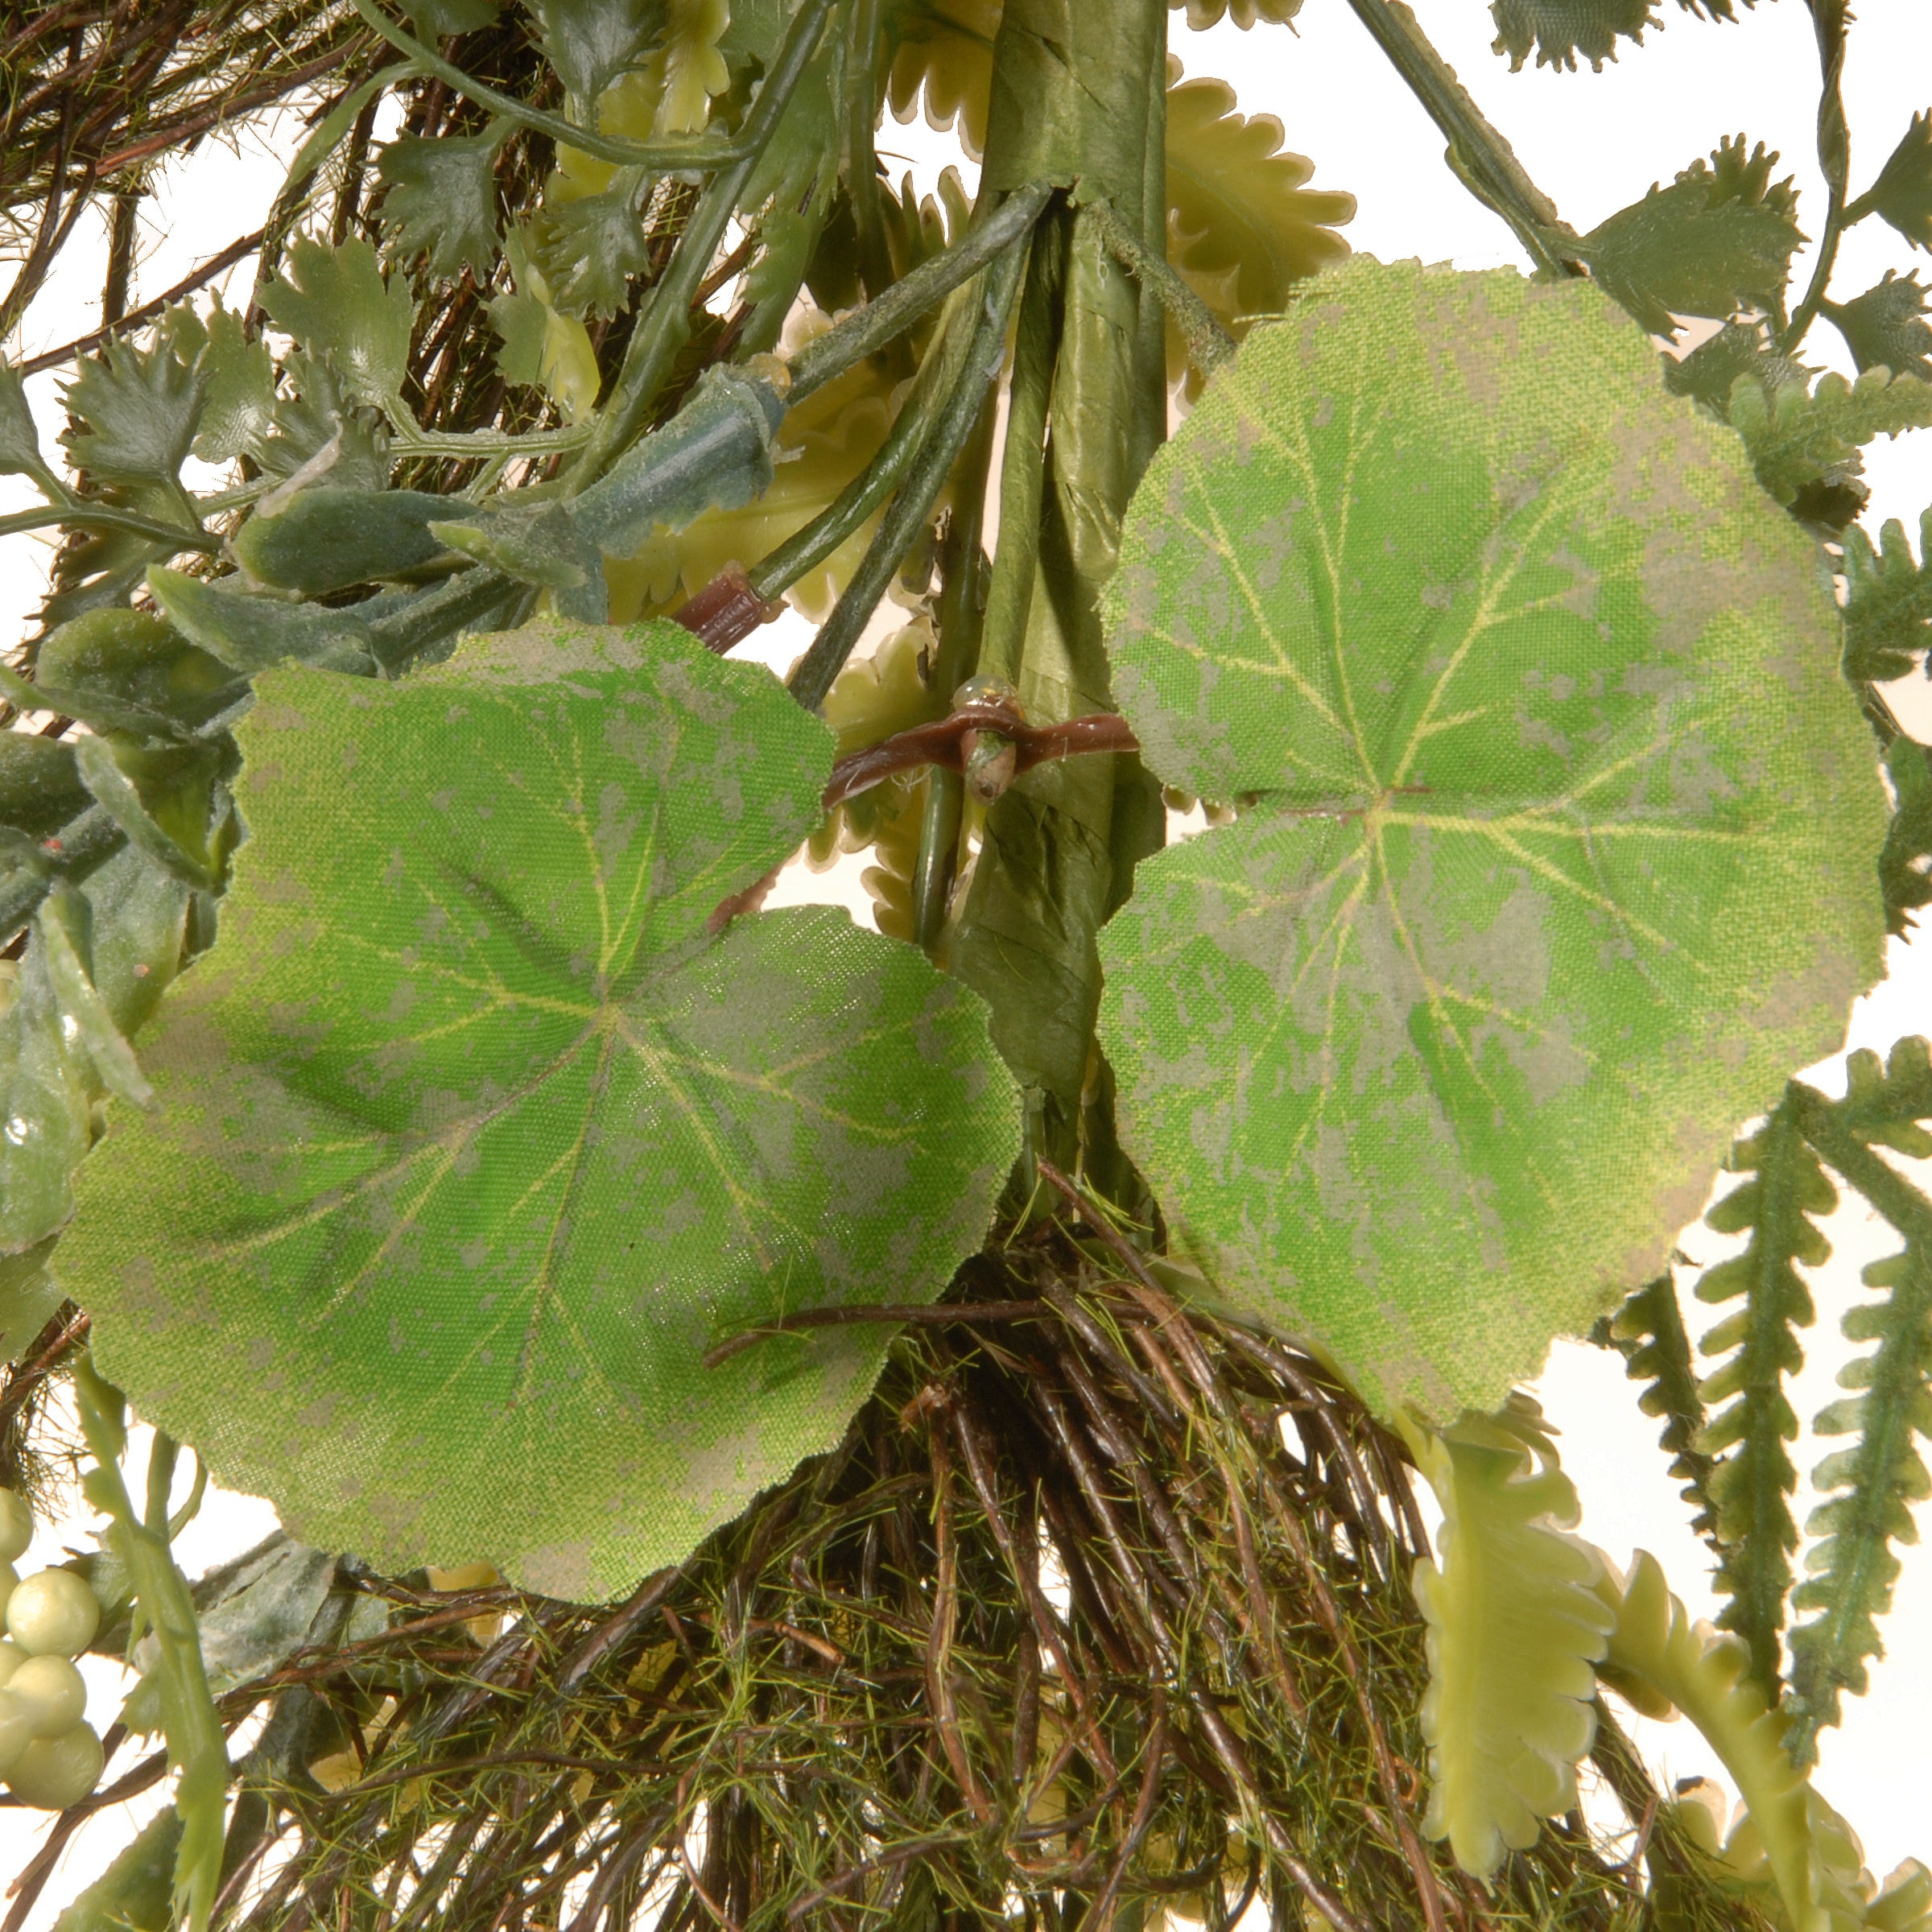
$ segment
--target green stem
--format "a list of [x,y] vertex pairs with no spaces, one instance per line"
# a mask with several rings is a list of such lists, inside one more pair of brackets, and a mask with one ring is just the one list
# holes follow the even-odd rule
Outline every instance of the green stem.
[[1203,376],[1210,374],[1234,354],[1237,344],[1205,303],[1163,258],[1154,254],[1101,201],[1080,204],[1092,216],[1111,254],[1154,295],[1161,306],[1174,320],[1186,340],[1190,359]]
[[1022,258],[1016,250],[996,263],[988,274],[979,314],[959,376],[945,391],[946,399],[932,428],[845,592],[787,682],[793,696],[807,710],[818,710],[917,533],[923,528],[984,404],[988,386],[997,379],[1004,360],[1006,329],[1019,282]]
[[1031,254],[1021,308],[1001,464],[998,535],[981,634],[978,667],[980,674],[1012,685],[1018,676],[1037,571],[1044,487],[1046,429],[1059,347],[1063,275],[1063,234],[1057,225],[1051,233],[1043,229]]
[[41,528],[59,526],[113,531],[174,545],[175,551],[192,551],[207,555],[218,554],[221,542],[204,531],[192,531],[109,506],[95,505],[81,498],[68,504],[30,510],[0,518],[0,538]]
[[855,0],[848,43],[846,75],[844,181],[852,208],[857,243],[857,266],[869,298],[881,295],[892,282],[891,258],[885,229],[873,134],[879,112],[877,77],[881,0]]
[[533,107],[474,78],[428,47],[382,13],[373,0],[350,0],[365,23],[427,73],[440,80],[455,92],[510,122],[591,157],[617,165],[642,167],[655,173],[709,169],[740,161],[750,151],[748,138],[720,143],[700,138],[645,143],[610,136]]
[[676,353],[689,336],[691,309],[715,256],[720,238],[806,68],[836,0],[803,0],[744,126],[737,160],[713,177],[691,213],[672,262],[639,316],[609,400],[568,478],[565,493],[574,496],[591,486],[633,441],[645,423]]
[[894,340],[944,297],[1029,232],[1054,190],[1049,184],[1038,181],[1009,195],[984,221],[976,221],[958,242],[913,271],[803,349],[791,365],[786,402],[791,407]]
[[1449,165],[1475,196],[1509,225],[1539,270],[1554,275],[1571,275],[1578,272],[1564,246],[1578,239],[1552,203],[1527,175],[1505,136],[1488,121],[1428,39],[1405,0],[1348,0],[1352,10],[1449,142]]
[[1849,155],[1848,128],[1841,93],[1847,16],[1843,0],[1809,0],[1821,65],[1822,85],[1817,118],[1816,148],[1827,188],[1827,210],[1818,255],[1806,292],[1778,340],[1787,354],[1798,347],[1825,301],[1847,217]]
[[407,418],[391,419],[398,451],[407,455],[444,455],[462,457],[538,456],[572,450],[587,444],[592,432],[588,423],[550,430],[516,433],[486,430],[468,431],[425,431]]

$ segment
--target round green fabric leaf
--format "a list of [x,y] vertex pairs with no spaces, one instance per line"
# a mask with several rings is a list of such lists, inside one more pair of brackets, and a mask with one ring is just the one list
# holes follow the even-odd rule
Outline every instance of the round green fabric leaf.
[[819,907],[742,917],[712,937],[713,911],[792,852],[817,815],[833,740],[763,669],[720,661],[675,625],[620,630],[539,628],[471,642],[448,665],[392,686],[291,667],[259,678],[237,796],[248,827],[217,948],[171,991],[142,1058],[161,1101],[155,1119],[121,1117],[82,1173],[77,1219],[59,1252],[61,1283],[94,1314],[100,1364],[155,1422],[192,1443],[223,1483],[273,1498],[298,1537],[390,1566],[488,1559],[525,1587],[580,1600],[613,1595],[693,1545],[804,1456],[832,1447],[872,1385],[892,1331],[871,1325],[770,1338],[713,1371],[699,1359],[717,1339],[786,1312],[827,1304],[931,1299],[982,1238],[1018,1145],[1016,1092],[989,1043],[983,1007],[919,955]]
[[1378,1405],[1490,1408],[1547,1348],[1661,1267],[1740,1122],[1773,1100],[1785,1076],[1841,1042],[1849,1001],[1878,974],[1883,931],[1872,871],[1885,815],[1870,740],[1837,671],[1837,625],[1817,551],[1761,492],[1736,437],[1664,392],[1646,342],[1595,290],[1358,259],[1307,291],[1285,323],[1257,332],[1151,468],[1129,511],[1108,613],[1117,696],[1161,778],[1209,799],[1257,798],[1237,820],[1142,862],[1133,898],[1104,933],[1102,1038],[1118,1073],[1123,1133],[1186,1247],[1228,1299],[1324,1347]]

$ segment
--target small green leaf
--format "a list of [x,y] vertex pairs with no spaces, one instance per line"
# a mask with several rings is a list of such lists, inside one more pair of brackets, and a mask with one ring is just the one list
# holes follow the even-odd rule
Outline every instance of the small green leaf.
[[89,910],[90,939],[88,963],[89,977],[121,1034],[131,1037],[148,1019],[180,968],[186,947],[192,894],[188,886],[130,848],[117,853],[90,873],[78,889]]
[[1877,366],[1932,382],[1932,327],[1926,320],[1927,291],[1918,284],[1916,271],[1901,279],[1889,269],[1880,283],[1845,304],[1826,302],[1823,308],[1843,336],[1860,372]]
[[[1932,578],[1914,556],[1901,521],[1888,518],[1881,530],[1879,547],[1876,551],[1864,530],[1856,525],[1846,529],[1842,547],[1846,584],[1844,667],[1847,676],[1864,681],[1888,681],[1909,674],[1932,642]],[[1921,557],[1932,559],[1932,510],[1921,521]]]
[[[17,1360],[66,1298],[47,1265],[58,1240],[57,1235],[20,1253],[0,1253],[0,1360]],[[0,1019],[0,1038],[4,1038],[4,1021]]]
[[502,12],[503,0],[410,0],[404,10],[417,28],[419,35],[434,41],[456,34],[473,31],[491,24]]
[[333,247],[303,235],[290,243],[283,275],[263,289],[261,303],[273,320],[312,355],[326,357],[352,398],[387,411],[398,411],[401,386],[406,374],[415,308],[406,279],[399,275],[386,285],[372,246],[357,237]]
[[323,487],[299,492],[274,514],[258,514],[245,522],[231,543],[242,569],[258,582],[313,598],[360,584],[404,576],[443,553],[444,546],[430,534],[429,524],[456,508],[448,497],[410,490],[365,492]]
[[1708,1496],[1714,1459],[1699,1446],[1706,1415],[1682,1310],[1672,1277],[1667,1273],[1630,1298],[1608,1325],[1610,1343],[1625,1356],[1628,1377],[1645,1385],[1638,1404],[1644,1414],[1664,1420],[1658,1445],[1672,1456],[1669,1473],[1685,1484],[1680,1496],[1693,1510],[1692,1530],[1701,1536],[1715,1526]]
[[878,1371],[889,1332],[861,1327],[772,1338],[713,1371],[700,1364],[712,1342],[786,1311],[852,1301],[930,1298],[980,1240],[1017,1146],[1017,1108],[975,1001],[923,958],[823,908],[749,916],[711,937],[713,910],[790,852],[817,819],[832,741],[764,671],[718,659],[675,625],[631,630],[540,628],[468,643],[446,666],[387,685],[290,668],[259,679],[237,801],[249,825],[217,950],[172,990],[142,1050],[163,1111],[118,1124],[84,1174],[85,1208],[62,1250],[63,1278],[95,1315],[101,1347],[143,1410],[196,1443],[220,1478],[273,1496],[296,1534],[388,1564],[488,1559],[526,1586],[576,1598],[609,1596],[691,1546],[802,1457],[833,1443]]
[[[284,364],[292,392],[279,398],[275,405],[272,435],[258,452],[266,473],[285,480],[303,470],[304,487],[323,486],[375,493],[386,489],[390,477],[389,440],[380,415],[356,405],[353,394],[328,362],[297,351]],[[317,469],[305,467],[325,457]]]
[[207,462],[219,463],[258,451],[270,431],[275,398],[273,358],[267,344],[247,339],[243,317],[217,306],[207,320],[207,346],[203,357],[207,389],[192,452]]
[[555,613],[582,622],[602,623],[609,614],[601,553],[584,535],[569,506],[551,502],[511,506],[474,521],[450,519],[429,526],[436,541],[514,580],[550,590]]
[[1118,1074],[1123,1141],[1154,1187],[1177,1244],[1240,1306],[1324,1346],[1381,1408],[1411,1401],[1438,1416],[1488,1403],[1665,1261],[1740,1119],[1759,1111],[1787,1072],[1837,1044],[1851,998],[1878,974],[1882,931],[1869,868],[1883,835],[1884,804],[1858,703],[1837,676],[1837,626],[1811,544],[1763,499],[1733,436],[1662,391],[1644,340],[1592,289],[1355,261],[1310,287],[1286,323],[1257,330],[1150,467],[1128,515],[1107,602],[1116,694],[1158,778],[1199,797],[1257,799],[1236,820],[1141,861],[1133,897],[1104,931],[1101,1042]]
[[1932,384],[1874,368],[1852,382],[1836,373],[1827,374],[1810,391],[1801,382],[1786,383],[1769,394],[1757,379],[1740,379],[1731,397],[1729,419],[1744,441],[1764,489],[1802,518],[1839,530],[1849,523],[1867,498],[1859,449],[1880,435],[1893,436],[1932,423]]
[[1920,923],[1910,915],[1932,903],[1932,749],[1901,736],[1894,740],[1885,757],[1897,804],[1878,865],[1889,931],[1901,936],[1909,936]]
[[173,485],[193,443],[209,379],[199,359],[183,361],[174,341],[164,334],[152,346],[142,349],[125,341],[111,341],[100,355],[85,359],[64,392],[64,402],[75,423],[61,437],[74,464],[99,480],[123,483],[151,481]]
[[0,732],[0,826],[10,827],[35,842],[50,836],[89,803],[89,795],[77,771],[72,742],[19,731]]
[[64,1030],[60,1003],[50,976],[44,946],[31,940],[18,968],[10,1002],[0,1017],[0,1257],[20,1255],[59,1231],[72,1213],[72,1173],[90,1144],[90,1098],[85,1068]]
[[133,706],[193,729],[205,724],[245,696],[247,686],[227,664],[187,641],[162,617],[152,613],[113,609],[90,613],[60,628],[42,645],[35,663],[38,683],[79,695],[83,703],[97,697]]
[[[1499,32],[1492,50],[1509,58],[1512,71],[1519,71],[1534,48],[1538,64],[1575,71],[1579,56],[1589,61],[1594,72],[1600,72],[1604,60],[1616,61],[1617,40],[1623,36],[1641,44],[1644,31],[1662,26],[1654,12],[1659,0],[1492,0],[1491,14]],[[1734,20],[1733,0],[1678,0],[1679,6],[1692,14],[1718,21]],[[1748,8],[1755,0],[1743,0]]]
[[173,1873],[184,1829],[180,1816],[171,1803],[154,1816],[110,1863],[105,1872],[77,1896],[56,1920],[53,1932],[171,1932]]
[[1806,384],[1818,372],[1802,365],[1781,350],[1770,336],[1767,321],[1761,318],[1747,322],[1727,322],[1718,332],[1682,358],[1666,353],[1662,358],[1666,386],[1672,394],[1690,395],[1722,419],[1728,420],[1731,398],[1739,378],[1748,375],[1769,391],[1791,382]]
[[620,169],[603,192],[547,205],[538,213],[531,228],[534,258],[548,287],[551,306],[565,316],[614,316],[629,305],[630,279],[646,275],[650,264],[646,232],[639,207],[649,180],[638,169]]
[[1594,1740],[1595,1670],[1616,1618],[1596,1590],[1604,1571],[1595,1550],[1568,1532],[1580,1520],[1580,1505],[1535,1402],[1518,1394],[1496,1415],[1467,1414],[1439,1435],[1412,1427],[1404,1432],[1443,1510],[1439,1564],[1422,1558],[1414,1565],[1415,1593],[1426,1623],[1430,1680],[1420,1715],[1432,1774],[1425,1834],[1449,1840],[1459,1865],[1480,1878],[1491,1875],[1508,1852],[1534,1844],[1542,1818],[1564,1814],[1577,1804],[1576,1765]]
[[17,473],[38,477],[46,473],[46,466],[39,446],[37,430],[19,374],[11,364],[0,359],[0,473]]
[[1914,114],[1905,132],[1864,200],[1914,246],[1932,250],[1932,109]]
[[1748,156],[1742,137],[1724,142],[1707,164],[1701,159],[1678,174],[1670,188],[1653,188],[1644,200],[1616,213],[1583,238],[1576,248],[1603,287],[1653,333],[1674,337],[1678,314],[1726,318],[1743,308],[1774,308],[1789,279],[1790,257],[1805,239],[1796,223],[1797,198],[1790,179],[1773,185],[1770,174],[1778,155],[1759,144]]
[[470,137],[400,138],[383,147],[378,159],[378,176],[386,190],[382,208],[383,221],[398,231],[398,250],[405,258],[423,253],[431,275],[454,277],[468,264],[480,279],[487,276],[498,250],[495,164],[501,139],[493,133]]
[[1313,164],[1298,155],[1280,151],[1284,130],[1273,115],[1245,117],[1235,109],[1235,90],[1223,80],[1185,80],[1168,89],[1165,187],[1170,216],[1169,257],[1225,322],[1284,309],[1294,284],[1346,255],[1348,246],[1331,228],[1352,218],[1356,205],[1352,195],[1307,189]]
[[543,54],[569,96],[588,107],[614,79],[638,64],[665,28],[667,10],[665,0],[526,0],[529,11],[536,18]]
[[353,674],[370,670],[368,625],[352,610],[244,594],[230,578],[213,584],[172,570],[157,568],[148,572],[149,588],[170,622],[192,642],[237,671],[250,675],[291,658]]
[[193,889],[217,890],[221,878],[207,848],[211,797],[217,772],[218,753],[208,745],[147,748],[124,737],[89,736],[76,745],[78,769],[96,800],[112,816],[134,846],[158,865]]
[[49,894],[35,917],[35,937],[46,951],[47,976],[61,1011],[63,1030],[87,1056],[101,1086],[111,1094],[144,1111],[154,1107],[153,1089],[141,1073],[131,1049],[90,978],[81,954],[89,945],[91,923],[89,905],[72,889],[63,887]]

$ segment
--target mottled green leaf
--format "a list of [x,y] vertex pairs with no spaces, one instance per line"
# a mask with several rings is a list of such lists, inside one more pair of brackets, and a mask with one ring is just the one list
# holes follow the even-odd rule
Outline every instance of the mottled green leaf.
[[1932,248],[1932,109],[1914,114],[1909,126],[1864,200],[1915,247]]
[[1880,282],[1844,304],[1827,302],[1823,308],[1843,336],[1860,371],[1878,366],[1932,382],[1932,327],[1926,320],[1927,291],[1919,285],[1915,271],[1902,279],[1889,269]]
[[405,258],[423,252],[431,275],[454,277],[468,264],[480,279],[487,276],[498,248],[494,163],[501,140],[493,133],[468,137],[402,137],[384,146],[378,159],[378,175],[386,189],[382,210],[384,222],[398,230],[398,250]]
[[372,246],[357,237],[334,247],[303,235],[291,242],[283,275],[262,290],[262,305],[274,321],[312,355],[326,357],[352,398],[380,408],[395,408],[406,370],[415,308],[406,279],[399,275],[386,285]]
[[1118,1072],[1125,1141],[1153,1182],[1178,1240],[1232,1299],[1326,1347],[1378,1404],[1482,1407],[1663,1261],[1741,1120],[1763,1108],[1786,1071],[1833,1047],[1852,996],[1877,976],[1881,928],[1868,869],[1883,832],[1883,803],[1856,703],[1835,676],[1835,621],[1811,546],[1762,498],[1733,437],[1661,390],[1644,341],[1591,290],[1360,262],[1311,287],[1286,323],[1257,332],[1150,469],[1129,514],[1108,603],[1117,693],[1158,776],[1199,796],[1261,795],[1238,821],[1141,862],[1133,898],[1104,934],[1103,1042]]
[[1778,156],[1760,144],[1748,154],[1742,137],[1723,142],[1707,163],[1701,159],[1678,174],[1670,188],[1653,186],[1643,200],[1612,215],[1575,246],[1598,281],[1647,328],[1659,335],[1674,336],[1679,314],[1727,318],[1742,308],[1774,308],[1789,278],[1790,258],[1805,238],[1796,224],[1797,199],[1790,179],[1773,184],[1770,175]]
[[184,361],[173,339],[165,334],[146,349],[120,340],[110,341],[98,356],[85,359],[63,395],[73,424],[61,437],[74,464],[99,481],[173,484],[192,448],[208,381],[198,357]]
[[536,18],[543,52],[568,93],[588,106],[614,78],[638,64],[663,29],[667,10],[664,0],[526,0],[527,10]]
[[923,959],[823,908],[750,916],[712,936],[713,910],[791,851],[816,819],[832,741],[764,671],[717,659],[675,625],[629,630],[541,628],[469,643],[448,665],[391,685],[291,668],[259,679],[237,799],[248,825],[217,949],[173,989],[142,1050],[163,1111],[121,1120],[84,1173],[84,1210],[63,1246],[62,1277],[94,1315],[103,1361],[159,1423],[193,1441],[221,1480],[273,1497],[296,1534],[388,1564],[488,1559],[526,1585],[577,1598],[612,1594],[691,1545],[803,1456],[833,1443],[879,1368],[887,1332],[863,1327],[768,1340],[715,1371],[699,1363],[712,1341],[790,1308],[935,1295],[982,1236],[1017,1144],[1017,1108],[976,1001]]

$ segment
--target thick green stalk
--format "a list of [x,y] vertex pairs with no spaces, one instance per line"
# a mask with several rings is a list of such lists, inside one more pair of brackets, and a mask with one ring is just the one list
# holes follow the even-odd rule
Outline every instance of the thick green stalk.
[[[1046,724],[1113,708],[1097,597],[1115,563],[1121,519],[1165,413],[1162,331],[1144,312],[1158,306],[1114,258],[1094,220],[1074,214],[1067,231],[1059,341],[1041,456],[1009,446],[1006,460],[1043,464],[1037,528],[1001,524],[997,555],[1037,543],[1038,554],[1013,680],[1030,721]],[[1088,1073],[1100,979],[1095,937],[1109,909],[1116,871],[1113,837],[1117,758],[1097,756],[1043,764],[1018,781],[992,810],[950,953],[953,969],[989,1001],[995,1041],[1028,1091],[1034,1150],[1066,1164],[1077,1157],[1079,1100]],[[984,186],[995,192],[1039,180],[1080,184],[1084,196],[1102,200],[1151,250],[1165,231],[1164,195],[1150,192],[1163,178],[1166,10],[1160,0],[1128,0],[1104,9],[1080,0],[1009,0],[996,40]]]

